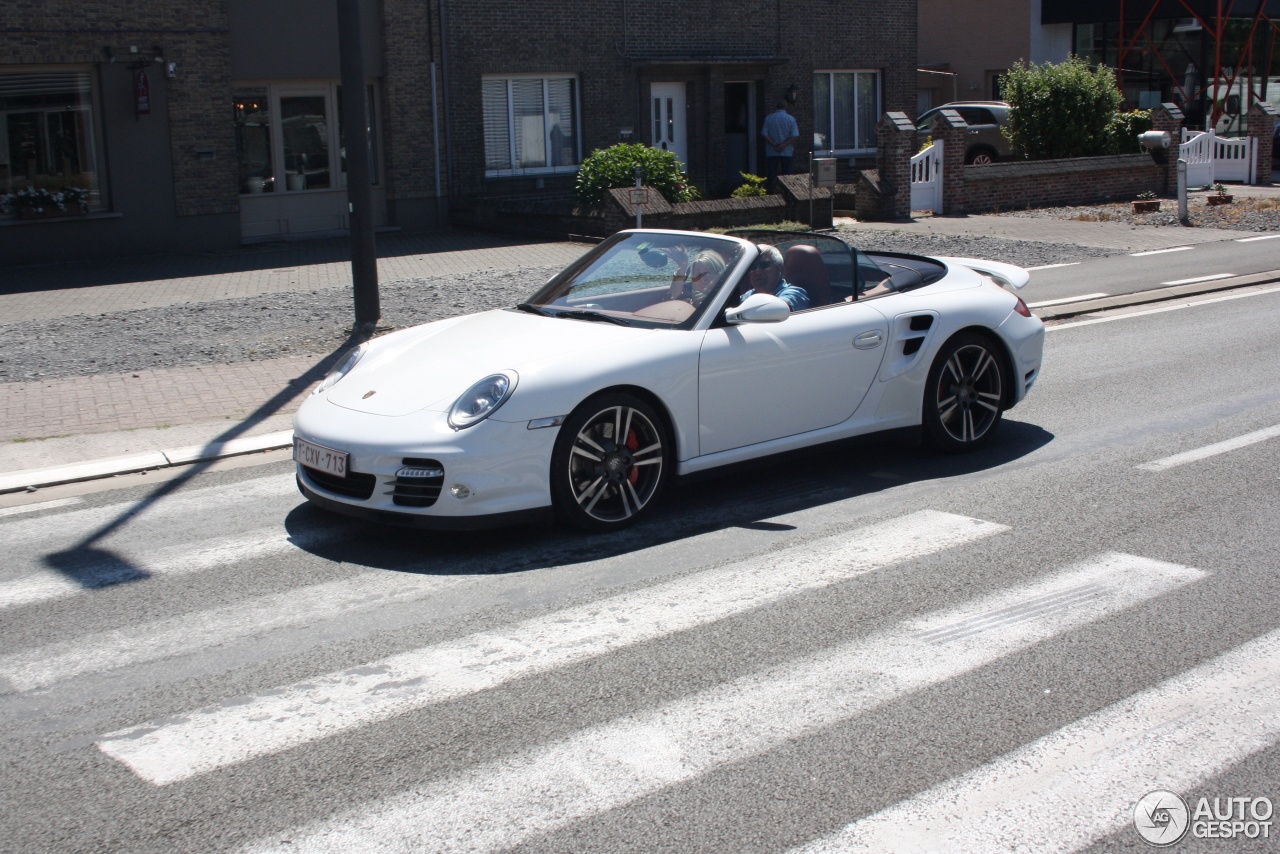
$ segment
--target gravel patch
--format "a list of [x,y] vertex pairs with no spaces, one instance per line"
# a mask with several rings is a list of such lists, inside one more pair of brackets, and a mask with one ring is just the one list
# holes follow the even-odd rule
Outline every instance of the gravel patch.
[[[0,384],[196,365],[228,364],[293,356],[322,356],[344,346],[355,317],[350,289],[333,288],[110,313],[0,326]],[[420,278],[380,283],[381,326],[403,328],[448,317],[514,304],[531,294],[560,267],[529,267],[445,277]]]
[[[1188,211],[1191,227],[1219,228],[1255,232],[1280,232],[1280,198],[1256,198],[1236,196],[1232,203],[1216,206],[1207,205],[1204,194],[1197,194],[1188,200]],[[1094,222],[1114,222],[1137,226],[1184,228],[1178,220],[1178,204],[1176,198],[1161,198],[1161,211],[1149,213],[1134,213],[1130,202],[1071,207],[1055,207],[1003,212],[999,215],[1024,218],[1045,218]]]
[[1048,243],[979,236],[924,235],[893,230],[859,230],[855,227],[840,230],[841,237],[862,251],[887,251],[934,256],[948,256],[996,260],[1024,267],[1035,267],[1123,253],[1118,250],[1069,244]]

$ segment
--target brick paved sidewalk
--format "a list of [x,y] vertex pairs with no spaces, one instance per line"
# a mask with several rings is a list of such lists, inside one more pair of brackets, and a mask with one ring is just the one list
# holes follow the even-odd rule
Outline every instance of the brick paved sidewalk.
[[248,418],[292,413],[324,373],[318,358],[294,357],[226,365],[200,366],[18,383],[0,384],[0,442],[29,441],[93,433],[145,429],[219,420],[238,421]]

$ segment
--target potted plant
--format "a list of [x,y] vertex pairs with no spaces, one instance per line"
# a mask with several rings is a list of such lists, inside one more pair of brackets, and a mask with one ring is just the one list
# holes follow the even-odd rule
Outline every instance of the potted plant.
[[1135,201],[1133,201],[1133,210],[1135,213],[1156,212],[1160,210],[1160,202],[1153,191],[1144,191],[1138,195]]
[[1214,194],[1207,196],[1206,201],[1208,205],[1213,206],[1227,204],[1233,202],[1233,195],[1227,193],[1224,184],[1218,183],[1214,187]]
[[56,191],[45,188],[29,187],[25,189],[0,197],[0,206],[15,210],[19,219],[36,219],[77,215],[87,213],[88,209],[89,191],[82,187],[68,186]]

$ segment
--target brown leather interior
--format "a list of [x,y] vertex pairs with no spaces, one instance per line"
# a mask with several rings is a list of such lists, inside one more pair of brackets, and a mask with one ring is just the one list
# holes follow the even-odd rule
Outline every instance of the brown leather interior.
[[829,275],[820,252],[815,247],[804,245],[795,245],[787,249],[784,256],[783,277],[788,283],[805,289],[810,299],[810,307],[826,306],[832,302],[832,294]]

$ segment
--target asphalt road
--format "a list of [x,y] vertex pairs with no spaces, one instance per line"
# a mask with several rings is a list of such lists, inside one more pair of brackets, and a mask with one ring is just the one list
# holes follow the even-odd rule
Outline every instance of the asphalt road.
[[1021,294],[1032,307],[1091,296],[1131,294],[1168,285],[1214,280],[1280,269],[1280,235],[1253,235],[1242,232],[1239,238],[1228,241],[1194,244],[1155,251],[1088,259],[1082,261],[1032,269],[1032,280]]
[[[1051,328],[1041,381],[984,453],[944,459],[895,442],[855,442],[681,486],[648,522],[615,539],[529,529],[447,536],[381,529],[329,517],[302,504],[285,462],[194,477],[166,495],[152,485],[71,495],[0,516],[7,559],[0,568],[0,848],[17,851],[396,850],[648,851],[909,850],[1147,850],[1134,827],[1134,805],[1151,790],[1168,789],[1187,798],[1280,798],[1280,611],[1280,291]],[[1177,851],[1262,850],[1274,841],[1185,839]]]

